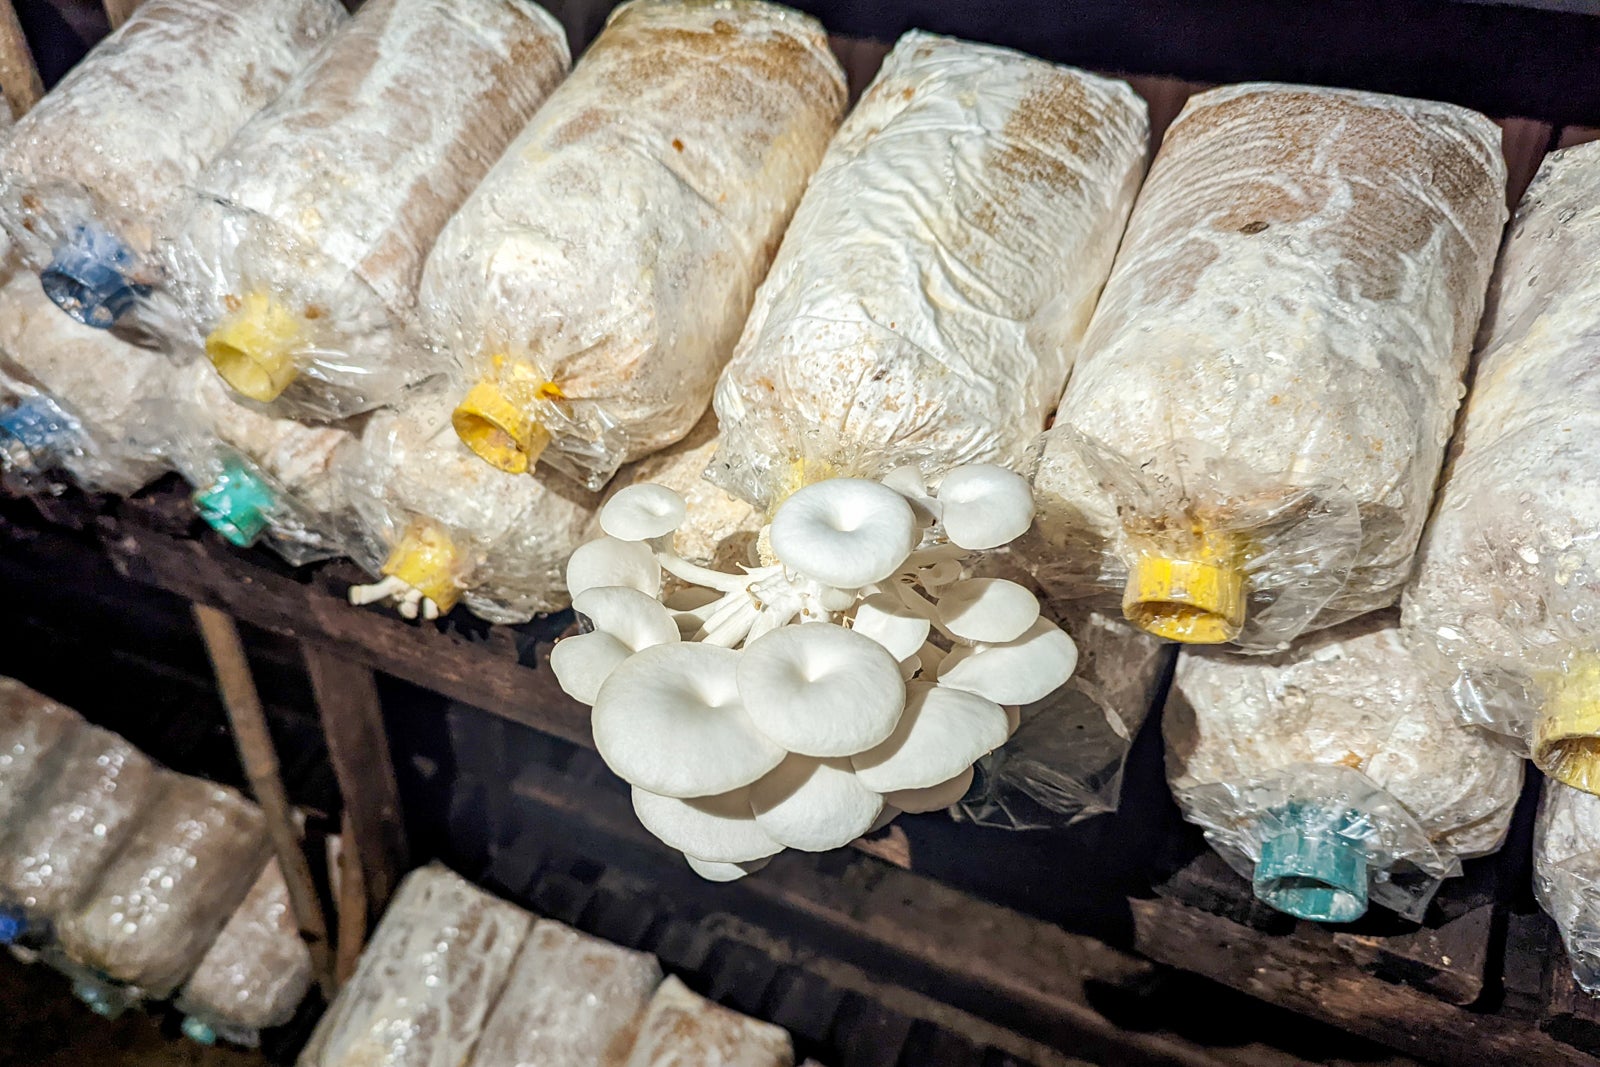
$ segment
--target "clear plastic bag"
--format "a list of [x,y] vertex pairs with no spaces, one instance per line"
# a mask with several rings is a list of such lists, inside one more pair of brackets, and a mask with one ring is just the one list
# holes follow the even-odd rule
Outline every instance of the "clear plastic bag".
[[559,610],[570,603],[562,573],[567,559],[584,538],[597,504],[595,495],[556,476],[512,476],[481,462],[461,443],[451,426],[452,394],[438,381],[409,392],[398,407],[371,414],[357,450],[340,466],[341,490],[359,516],[363,534],[355,557],[371,574],[387,576],[394,590],[419,592],[444,613],[461,600],[476,614],[495,623],[524,623],[536,614]]
[[1534,891],[1541,907],[1555,920],[1561,934],[1575,979],[1588,993],[1600,995],[1600,796],[1547,779],[1541,798],[1534,841]]
[[264,819],[258,808],[234,790],[195,778],[164,772],[158,794],[145,809],[134,834],[105,870],[88,900],[58,921],[57,943],[84,985],[83,993],[105,1000],[123,993],[163,1000],[188,978],[259,874],[269,854]]
[[1207,838],[1268,904],[1302,918],[1346,922],[1364,913],[1368,899],[1418,920],[1441,881],[1459,873],[1459,860],[1496,851],[1503,842],[1522,784],[1523,762],[1519,754],[1491,734],[1464,726],[1431,688],[1428,673],[1402,640],[1396,612],[1386,610],[1304,638],[1291,651],[1271,656],[1248,656],[1222,650],[1184,650],[1163,718],[1169,781],[1186,817],[1205,828]]
[[347,425],[315,425],[261,413],[236,401],[208,365],[196,361],[176,372],[175,393],[162,415],[171,439],[167,449],[173,463],[195,489],[193,500],[202,518],[229,542],[245,548],[265,536],[268,544],[293,565],[342,554],[358,543],[357,520],[336,471],[358,447],[355,429]]
[[417,288],[425,260],[440,230],[566,72],[570,59],[564,33],[553,17],[529,0],[373,0],[362,7],[276,101],[248,123],[197,180],[182,206],[184,221],[167,250],[173,299],[181,310],[171,328],[187,346],[203,350],[236,392],[283,415],[336,419],[392,402],[404,386],[434,373],[434,358],[417,333]]
[[715,403],[727,436],[714,478],[735,494],[769,508],[801,484],[838,474],[876,478],[901,465],[916,464],[932,479],[957,464],[983,461],[1018,467],[1059,396],[1118,246],[1146,162],[1148,125],[1145,105],[1127,85],[990,46],[912,31],[901,39],[838,134],[806,191],[718,389]]
[[456,429],[480,457],[518,474],[541,459],[599,490],[620,466],[684,437],[702,415],[786,224],[838,121],[846,99],[846,82],[817,21],[789,9],[755,0],[635,0],[618,8],[567,79],[443,231],[426,267],[421,299],[434,337],[448,352],[457,375]]
[[0,677],[0,826],[25,817],[30,808],[33,793],[52,778],[61,760],[70,749],[72,739],[86,726],[78,714],[12,679]]
[[55,489],[54,475],[63,471],[83,489],[130,495],[169,469],[163,454],[164,428],[149,418],[151,401],[170,395],[173,388],[173,366],[165,356],[61,316],[33,274],[17,274],[0,291],[0,389],[9,395],[10,406],[0,412],[0,461],[9,480],[23,488]]
[[1405,624],[1417,645],[1434,653],[1437,687],[1452,693],[1466,720],[1515,737],[1528,746],[1539,768],[1576,788],[1600,792],[1600,611],[1600,347],[1600,287],[1588,265],[1600,256],[1600,145],[1585,145],[1549,155],[1519,207],[1504,250],[1465,414],[1405,603]]
[[269,862],[249,892],[217,937],[179,995],[176,1007],[185,1014],[184,1031],[190,1037],[209,1045],[219,1037],[241,1046],[257,1047],[262,1030],[287,1024],[310,989],[312,974],[311,956],[299,932],[281,871],[275,858]]
[[790,1036],[782,1028],[746,1016],[696,995],[674,976],[670,976],[658,987],[639,1026],[639,1034],[624,1067],[792,1067],[794,1059]]
[[101,328],[111,327],[160,276],[154,248],[177,196],[250,117],[275,97],[346,15],[338,0],[148,0],[13,127],[0,153],[0,223],[55,302],[78,321]]
[[157,794],[162,777],[154,764],[125,740],[103,729],[84,724],[63,743],[50,781],[35,793],[24,814],[0,818],[0,943],[19,939],[33,945],[47,940],[54,921],[84,901],[117,851],[134,832],[137,822]]
[[634,1036],[633,1024],[662,980],[662,970],[655,957],[589,937],[555,921],[542,919],[535,922],[504,991],[486,1025],[471,1062],[478,1067],[586,1067],[620,1062]]
[[1046,543],[1038,573],[1046,586],[1067,596],[1116,586],[1129,620],[1160,637],[1262,650],[1281,649],[1307,628],[1331,625],[1392,603],[1409,573],[1461,392],[1461,383],[1505,215],[1505,170],[1498,127],[1480,115],[1451,105],[1324,88],[1246,83],[1192,96],[1157,154],[1043,450],[1034,481]]
[[361,958],[356,972],[325,1015],[298,1060],[299,1067],[453,1067],[466,1063],[479,1039],[489,1011],[501,993],[533,919],[523,910],[490,896],[441,866],[432,865],[410,873],[400,886]]

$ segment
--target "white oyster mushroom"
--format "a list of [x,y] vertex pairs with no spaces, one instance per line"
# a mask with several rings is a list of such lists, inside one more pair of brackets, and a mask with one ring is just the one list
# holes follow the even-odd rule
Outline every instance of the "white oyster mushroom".
[[852,622],[854,632],[870,638],[884,647],[895,659],[903,662],[917,654],[927,640],[931,627],[931,621],[909,609],[896,595],[889,593],[876,593],[862,600],[856,608]]
[[959,802],[971,786],[975,773],[970,766],[948,781],[927,788],[896,791],[885,796],[885,803],[907,813],[923,813],[944,810]]
[[757,824],[774,840],[786,846],[814,853],[844,846],[869,831],[883,809],[883,798],[858,779],[847,759],[820,759],[790,754],[783,763],[749,788],[750,802]]
[[881,479],[882,483],[903,496],[912,507],[919,525],[926,527],[938,521],[941,511],[938,499],[929,493],[925,480],[919,468],[908,464],[895,469]]
[[591,722],[597,750],[611,769],[632,785],[665,796],[683,798],[719,794],[751,784],[778,765],[786,754],[782,747],[758,731],[740,698],[736,672],[742,656],[730,650],[696,643],[676,642],[648,647],[617,666],[602,685],[595,701]]
[[1033,523],[1034,503],[1029,482],[1019,474],[993,464],[972,464],[955,468],[945,475],[937,491],[945,534],[952,543],[966,549],[980,550],[998,547],[1020,537]]
[[722,883],[734,881],[764,869],[771,859],[764,859],[743,863],[724,863],[704,860],[685,854],[685,859],[692,870],[702,878],[708,881]]
[[885,580],[897,571],[921,539],[912,506],[899,493],[878,482],[854,478],[838,478],[807,485],[790,496],[778,509],[771,524],[770,541],[775,555],[787,568],[824,585],[842,589],[858,589]]
[[649,541],[669,535],[682,526],[687,514],[687,506],[683,497],[668,487],[651,483],[641,483],[621,489],[599,511],[600,526],[607,535],[626,541],[635,542]]
[[1069,680],[1077,664],[1077,647],[1066,633],[1047,619],[1039,618],[1015,641],[997,644],[978,644],[972,651],[958,650],[940,664],[938,680],[940,685],[968,691],[998,703],[1024,705],[1042,699]]
[[965,640],[984,643],[1004,643],[1019,639],[1040,616],[1039,602],[1026,588],[1012,581],[996,578],[974,578],[953,583],[937,602],[938,617],[949,632]]
[[603,536],[579,546],[569,559],[566,574],[569,594],[575,597],[592,588],[615,586],[632,587],[651,597],[659,596],[661,585],[661,569],[648,545]]
[[951,780],[987,753],[1002,745],[1010,734],[1007,714],[998,704],[970,692],[916,680],[907,685],[906,708],[893,735],[879,746],[850,758],[860,785],[880,793],[892,794],[902,790],[923,789]]
[[878,642],[834,624],[822,622],[780,627],[749,643],[737,657],[737,688],[750,719],[764,735],[790,752],[819,757],[848,756],[874,746],[891,736],[904,708],[906,689],[897,660]]
[[737,864],[762,860],[782,851],[783,846],[769,837],[756,822],[751,809],[748,789],[742,788],[714,796],[686,799],[664,797],[636,787],[632,791],[633,808],[642,825],[663,842],[685,854],[707,862]]
[[593,705],[603,682],[618,665],[636,652],[652,646],[682,640],[679,628],[671,613],[657,600],[631,587],[595,587],[574,597],[573,608],[592,622],[594,631],[558,641],[550,656],[551,668],[563,690],[581,702]]
[[550,667],[563,691],[583,704],[593,705],[604,682],[618,666],[633,655],[634,651],[609,634],[597,631],[567,638],[556,643],[549,656]]

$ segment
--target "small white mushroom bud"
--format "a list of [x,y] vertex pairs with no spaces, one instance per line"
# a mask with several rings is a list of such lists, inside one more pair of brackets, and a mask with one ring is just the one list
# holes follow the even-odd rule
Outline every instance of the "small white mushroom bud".
[[847,759],[822,760],[791,754],[781,765],[750,787],[750,800],[757,824],[773,839],[788,847],[815,852],[841,847],[868,832],[883,808],[883,798],[858,780]]
[[659,596],[661,586],[661,569],[648,545],[609,537],[602,537],[579,546],[569,559],[566,574],[569,594],[575,597],[592,588],[614,586],[623,586],[636,589],[651,597]]
[[800,488],[780,506],[771,524],[770,539],[774,553],[787,568],[826,586],[852,590],[879,582],[893,575],[919,541],[919,533],[912,508],[900,494],[876,481],[839,477]]
[[744,863],[764,859],[782,851],[782,845],[772,840],[757,824],[750,806],[748,789],[742,788],[718,795],[691,799],[664,797],[636,787],[632,791],[633,808],[641,823],[663,842],[689,856],[714,863]]
[[850,758],[861,785],[885,794],[934,786],[954,778],[978,759],[1003,744],[1009,735],[1009,723],[1002,707],[973,693],[916,680],[908,684],[906,709],[892,737],[873,749]]
[[877,642],[835,624],[819,622],[780,627],[751,642],[737,658],[738,691],[756,729],[788,751],[816,757],[848,756],[866,750],[890,736],[900,718],[905,699],[905,685],[896,659]]
[[954,635],[965,640],[986,643],[1003,643],[1018,639],[1040,616],[1039,602],[1023,585],[1001,578],[974,578],[958,582],[949,587],[939,599],[937,608],[940,621]]
[[630,542],[647,541],[670,534],[681,526],[687,515],[686,501],[678,493],[664,486],[651,483],[640,483],[621,489],[600,509],[599,520],[602,530],[611,537]]
[[770,858],[742,863],[724,863],[704,860],[685,854],[684,858],[694,872],[707,881],[722,883],[731,882],[760,871],[770,862]]
[[970,766],[954,778],[928,788],[897,791],[886,796],[885,802],[907,813],[921,813],[944,810],[959,802],[970,788],[974,778],[974,770]]
[[970,651],[958,649],[940,665],[938,681],[940,685],[975,693],[999,704],[1023,705],[1042,699],[1065,683],[1071,676],[1077,664],[1077,647],[1066,633],[1047,619],[1039,618],[1020,638],[1003,644],[983,644]]
[[965,549],[978,550],[994,548],[1014,540],[1029,529],[1034,515],[1034,502],[1027,479],[1013,472],[993,464],[972,464],[955,468],[945,475],[938,489],[945,533],[951,542]]

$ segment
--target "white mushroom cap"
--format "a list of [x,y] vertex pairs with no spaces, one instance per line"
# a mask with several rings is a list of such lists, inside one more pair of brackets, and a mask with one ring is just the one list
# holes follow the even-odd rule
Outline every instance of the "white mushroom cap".
[[734,881],[760,871],[768,865],[770,858],[742,863],[726,863],[704,860],[685,854],[685,858],[690,868],[698,875],[708,881],[722,883]]
[[661,569],[648,545],[603,536],[579,546],[570,557],[566,572],[568,592],[575,597],[592,588],[611,586],[631,587],[653,597],[658,596],[661,588]]
[[945,475],[938,489],[944,529],[949,540],[960,547],[973,550],[989,549],[1008,543],[1028,531],[1034,515],[1034,502],[1027,479],[1013,472],[993,464],[972,464],[955,468]]
[[888,794],[885,798],[886,803],[908,813],[920,813],[944,810],[959,802],[971,786],[975,771],[969,766],[962,772],[948,781],[923,789],[903,790]]
[[653,834],[670,846],[698,859],[719,863],[744,863],[764,859],[782,851],[782,845],[772,839],[758,826],[751,810],[748,789],[742,788],[718,795],[685,800],[657,795],[636,787],[632,791],[633,808],[641,823]]
[[954,583],[940,597],[937,608],[940,620],[951,633],[966,640],[988,643],[1003,643],[1017,639],[1039,618],[1039,602],[1028,589],[1017,583],[1001,578],[973,578]]
[[818,622],[780,627],[749,643],[737,658],[737,689],[756,728],[787,751],[818,757],[847,756],[870,748],[891,736],[905,702],[905,685],[896,659],[876,641],[831,623]]
[[646,541],[672,533],[684,522],[687,512],[686,502],[676,491],[658,484],[642,483],[622,488],[599,511],[599,520],[602,530],[612,537],[631,542]]
[[573,598],[573,609],[591,621],[596,631],[611,635],[632,651],[637,652],[654,645],[679,641],[682,637],[671,613],[660,601],[634,588],[613,586],[588,589]]
[[603,683],[620,664],[633,655],[633,650],[611,635],[600,631],[565,638],[557,642],[549,654],[549,664],[563,691],[585,705],[593,705]]
[[630,784],[669,797],[699,797],[723,793],[754,782],[783,761],[785,750],[757,730],[739,697],[736,670],[741,653],[689,641],[647,647],[620,664],[604,682],[595,701],[591,722],[597,749],[610,768]]
[[868,831],[883,808],[883,798],[858,780],[847,759],[822,760],[791,754],[784,762],[750,788],[750,802],[757,823],[772,838],[786,846],[812,852],[842,847]]
[[999,705],[969,692],[920,681],[908,683],[906,709],[892,737],[874,749],[850,758],[862,786],[886,794],[908,789],[923,789],[949,780],[984,755],[1003,744],[1009,735],[1007,715]]
[[878,482],[863,479],[839,478],[816,483],[799,489],[780,506],[771,523],[770,540],[774,553],[786,567],[822,584],[851,590],[879,582],[893,574],[921,539],[912,508],[900,494]]
[[908,464],[896,468],[882,478],[881,483],[901,494],[912,507],[919,525],[925,527],[937,522],[940,514],[939,502],[928,491],[926,482],[918,466]]
[[1077,647],[1069,636],[1049,620],[1040,617],[1018,640],[1001,644],[985,644],[958,659],[951,655],[940,667],[939,684],[972,692],[1000,704],[1027,704],[1044,698],[1071,678],[1077,663]]
[[931,627],[930,620],[913,612],[893,593],[878,593],[863,599],[856,608],[852,628],[857,633],[870,638],[884,647],[896,660],[903,661],[916,654],[928,637]]

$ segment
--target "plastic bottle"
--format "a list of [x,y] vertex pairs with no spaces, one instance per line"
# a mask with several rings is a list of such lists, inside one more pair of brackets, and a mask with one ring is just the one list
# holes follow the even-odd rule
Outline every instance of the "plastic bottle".
[[33,792],[52,779],[74,736],[85,727],[77,713],[12,679],[0,677],[0,825],[8,826],[24,817]]
[[1286,653],[1255,657],[1217,649],[1183,651],[1163,718],[1169,781],[1187,819],[1202,826],[1213,847],[1252,883],[1258,899],[1305,920],[1344,922],[1360,917],[1370,900],[1418,920],[1441,881],[1459,873],[1459,860],[1496,851],[1503,841],[1522,785],[1521,755],[1490,734],[1463,725],[1435,692],[1421,663],[1402,641],[1397,612],[1390,609],[1305,637]]
[[0,412],[0,462],[10,480],[25,487],[54,488],[51,475],[63,470],[83,489],[130,495],[169,469],[163,454],[164,429],[151,417],[155,401],[170,394],[173,387],[173,364],[159,353],[129,344],[105,331],[88,327],[59,314],[32,274],[18,274],[0,290],[0,389],[9,395],[10,405]]
[[1584,145],[1550,154],[1519,205],[1500,263],[1466,410],[1405,605],[1405,624],[1417,645],[1434,653],[1436,687],[1451,694],[1467,720],[1519,738],[1541,770],[1576,788],[1600,792],[1600,578],[1600,304],[1600,283],[1588,267],[1600,253],[1600,145]]
[[792,1067],[794,1059],[790,1036],[779,1026],[753,1019],[696,995],[674,976],[669,976],[658,988],[639,1024],[639,1034],[624,1067]]
[[1019,467],[1064,386],[1144,173],[1148,135],[1147,107],[1128,86],[1004,49],[912,31],[901,39],[835,138],[803,198],[715,395],[727,439],[714,477],[734,494],[769,508],[802,483],[842,474],[876,478],[904,464],[918,464],[930,479],[961,463],[990,462]]
[[1545,781],[1536,824],[1534,847],[1534,890],[1540,906],[1557,922],[1575,979],[1588,993],[1600,995],[1600,797],[1553,780]]
[[476,1067],[586,1067],[619,1062],[634,1038],[633,1024],[662,980],[661,968],[655,957],[586,936],[558,922],[542,919],[535,922],[497,1005],[491,1014],[471,1062]]
[[71,316],[90,326],[110,328],[159,277],[153,255],[167,209],[246,120],[273,99],[346,15],[338,0],[148,0],[13,127],[0,153],[0,222],[52,299]]
[[60,744],[53,775],[34,793],[24,814],[0,815],[0,943],[20,942],[38,947],[48,940],[54,923],[85,900],[120,847],[132,836],[141,817],[157,795],[162,776],[153,763],[125,740],[105,730],[84,723]]
[[361,958],[356,972],[327,1011],[297,1062],[300,1067],[454,1067],[467,1062],[481,1035],[489,1010],[501,993],[533,919],[523,910],[490,896],[441,866],[430,865],[406,876]]
[[1506,177],[1498,127],[1482,116],[1452,105],[1325,88],[1246,83],[1194,95],[1164,137],[1059,407],[1035,478],[1041,525],[1053,549],[1038,573],[1049,587],[1068,596],[1117,586],[1129,621],[1161,637],[1193,643],[1233,643],[1253,649],[1278,649],[1309,627],[1328,625],[1392,603],[1409,572],[1449,434],[1503,221]]
[[569,604],[563,573],[567,557],[583,540],[597,504],[593,494],[556,476],[515,477],[482,463],[461,443],[451,426],[453,395],[441,381],[410,391],[397,408],[373,412],[363,432],[359,449],[339,468],[342,492],[357,512],[364,532],[356,560],[383,581],[351,591],[356,603],[395,597],[407,615],[445,613],[462,600],[478,616],[500,623],[526,622],[538,613],[560,610]]
[[156,798],[146,807],[133,835],[108,866],[88,899],[58,921],[55,963],[76,980],[78,994],[96,1010],[114,1014],[139,998],[164,999],[189,977],[258,876],[268,857],[268,843],[260,810],[234,790],[188,776],[165,773]]
[[566,72],[571,57],[560,24],[531,0],[373,0],[363,6],[276,101],[244,126],[195,183],[170,259],[187,342],[204,350],[223,378],[242,397],[271,404],[275,413],[337,419],[393,401],[404,386],[433,372],[427,352],[415,336],[416,291],[426,257],[440,230]]
[[193,499],[200,516],[228,542],[245,548],[264,537],[270,546],[294,565],[348,552],[357,539],[356,520],[335,471],[346,455],[358,448],[356,433],[349,424],[321,425],[265,414],[237,402],[209,366],[199,360],[178,371],[169,425],[171,460],[195,489]]
[[275,858],[267,865],[180,992],[176,1007],[185,1014],[183,1033],[202,1044],[212,1044],[219,1038],[244,1047],[258,1047],[262,1031],[289,1023],[312,985],[311,956],[299,932],[281,871]]
[[635,0],[618,8],[574,70],[443,231],[425,270],[421,300],[458,376],[455,427],[474,452],[505,471],[521,474],[541,458],[598,490],[621,465],[684,437],[701,416],[791,214],[837,123],[846,99],[846,82],[817,21],[786,8],[753,0]]

